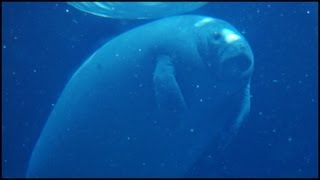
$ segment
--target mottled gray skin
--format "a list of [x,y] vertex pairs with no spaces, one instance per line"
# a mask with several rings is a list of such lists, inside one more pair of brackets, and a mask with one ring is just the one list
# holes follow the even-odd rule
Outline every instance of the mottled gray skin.
[[[187,15],[166,18],[135,28],[115,38],[96,51],[75,73],[66,86],[51,114],[44,128],[32,154],[27,173],[27,177],[183,177],[189,170],[202,153],[207,145],[219,136],[226,140],[219,143],[224,145],[231,135],[238,129],[250,108],[250,81],[253,68],[253,55],[247,42],[241,34],[229,24],[224,21],[203,16]],[[226,28],[230,30],[236,35],[227,36],[221,31]],[[231,43],[226,43],[234,37],[238,37]]]

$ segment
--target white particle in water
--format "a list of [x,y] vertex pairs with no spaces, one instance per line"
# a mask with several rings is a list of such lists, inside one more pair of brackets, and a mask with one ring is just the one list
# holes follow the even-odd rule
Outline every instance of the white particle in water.
[[259,111],[259,115],[262,115],[264,113],[260,112]]
[[117,57],[120,55],[118,53],[114,55]]
[[199,85],[196,85],[196,88],[199,88]]
[[143,162],[142,165],[145,166],[145,162]]
[[292,137],[288,137],[288,141],[291,142],[293,140]]
[[17,37],[15,35],[14,40],[17,40]]
[[274,129],[271,131],[275,133],[276,131],[276,129]]
[[6,47],[6,45],[3,45],[4,50]]
[[142,84],[139,84],[139,87],[142,87]]
[[139,52],[143,51],[141,50],[143,49],[138,49]]
[[56,104],[52,103],[51,106],[54,106]]
[[65,10],[68,14],[69,10],[68,9]]
[[274,83],[277,83],[279,81],[275,79],[271,81]]
[[307,14],[310,14],[310,12],[311,11],[307,10]]
[[13,71],[12,74],[13,75],[17,74]]
[[130,137],[127,137],[128,140],[130,140]]
[[194,129],[192,128],[191,127],[190,132],[194,132]]
[[203,99],[202,98],[198,101],[203,102]]
[[37,72],[35,68],[33,71],[33,72]]

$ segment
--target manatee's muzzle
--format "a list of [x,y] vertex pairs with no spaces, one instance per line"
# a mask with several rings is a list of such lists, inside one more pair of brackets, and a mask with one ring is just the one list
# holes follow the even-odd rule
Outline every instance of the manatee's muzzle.
[[245,50],[246,47],[242,45],[238,45],[236,46],[229,46],[224,49],[223,53],[223,57],[220,65],[221,69],[220,69],[222,79],[223,78],[231,78],[233,79],[242,78],[246,76],[249,76],[252,69],[253,62],[252,57],[249,56],[248,51]]

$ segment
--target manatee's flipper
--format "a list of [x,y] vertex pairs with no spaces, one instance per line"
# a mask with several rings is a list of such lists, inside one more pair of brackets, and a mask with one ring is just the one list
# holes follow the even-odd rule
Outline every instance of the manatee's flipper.
[[[243,90],[230,97],[229,101],[225,102],[231,110],[225,118],[227,118],[230,120],[225,124],[225,128],[220,132],[218,136],[214,137],[210,143],[206,147],[202,154],[185,175],[185,177],[199,177],[201,174],[201,177],[226,177],[230,176],[229,172],[224,169],[228,160],[227,154],[232,152],[232,140],[234,136],[238,133],[239,128],[248,118],[248,114],[250,110],[250,82]],[[225,103],[222,107],[227,107]]]
[[175,77],[175,70],[172,62],[170,57],[162,55],[156,59],[156,67],[153,75],[153,79],[156,99],[160,116],[162,122],[158,123],[165,123],[162,121],[166,121],[165,125],[169,127],[175,127],[179,125],[179,121],[182,116],[183,112],[186,112],[187,107],[180,89]]
[[244,121],[248,119],[247,117],[249,113],[250,109],[250,83],[248,83],[244,89],[236,93],[230,97],[228,98],[230,99],[223,103],[229,104],[228,108],[229,107],[230,112],[226,114],[226,118],[227,120],[222,130],[219,134],[220,139],[217,143],[217,147],[220,151],[224,151],[230,144],[232,141],[233,137],[237,134],[239,129],[241,125],[243,125]]

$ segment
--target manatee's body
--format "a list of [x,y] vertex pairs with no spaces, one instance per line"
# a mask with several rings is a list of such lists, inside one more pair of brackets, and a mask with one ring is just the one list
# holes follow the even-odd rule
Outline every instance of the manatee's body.
[[34,177],[181,177],[185,175],[202,153],[205,147],[219,135],[227,137],[229,133],[235,131],[250,107],[249,86],[253,65],[253,59],[250,47],[241,35],[230,25],[223,21],[202,16],[177,16],[156,21],[129,31],[115,38],[96,51],[76,72],[66,86],[51,114],[34,149],[28,168],[27,176]]

